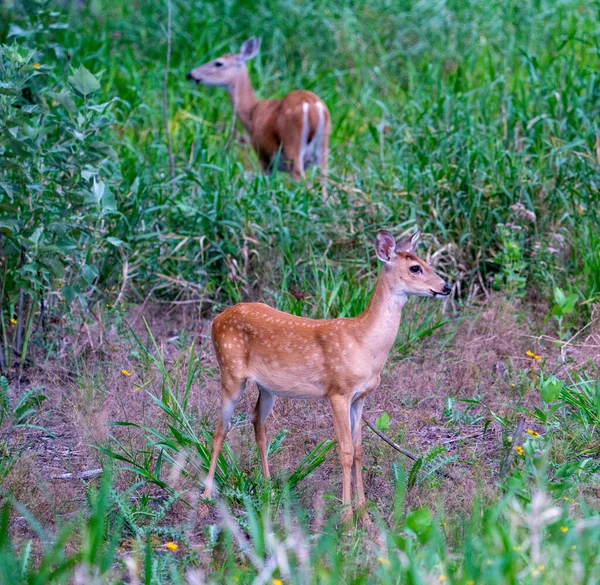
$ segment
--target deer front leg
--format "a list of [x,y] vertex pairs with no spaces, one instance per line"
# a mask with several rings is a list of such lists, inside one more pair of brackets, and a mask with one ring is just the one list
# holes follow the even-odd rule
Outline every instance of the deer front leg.
[[259,391],[259,397],[253,415],[253,421],[255,432],[256,441],[259,449],[263,475],[266,482],[270,476],[267,455],[267,444],[265,422],[271,411],[275,402],[275,396],[263,387],[257,384]]
[[360,516],[364,516],[366,512],[366,501],[363,482],[362,471],[362,415],[365,398],[361,397],[352,402],[350,414],[352,437],[354,452],[353,466],[354,484],[355,491],[357,498],[356,502],[357,510]]
[[334,396],[330,398],[332,410],[335,434],[338,442],[338,448],[339,456],[342,467],[342,520],[344,524],[350,523],[352,519],[351,492],[351,473],[354,455],[350,422],[350,401],[349,397],[343,396]]

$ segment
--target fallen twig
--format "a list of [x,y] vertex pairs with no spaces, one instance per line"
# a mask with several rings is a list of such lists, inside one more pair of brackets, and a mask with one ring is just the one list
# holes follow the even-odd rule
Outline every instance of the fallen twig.
[[[410,459],[416,462],[420,459],[420,457],[405,449],[393,441],[386,435],[382,432],[368,419],[363,415],[363,420],[370,429],[390,446]],[[449,473],[442,469],[435,470],[446,478],[450,479],[456,482],[457,480]]]
[[103,469],[99,468],[100,469],[93,469],[84,471],[77,473],[67,473],[51,476],[50,479],[55,480],[87,479],[92,478],[102,474]]
[[444,444],[444,445],[471,438],[480,437],[478,436],[483,436],[484,433],[480,431],[480,432],[475,433],[468,435],[451,438],[446,440],[441,443]]

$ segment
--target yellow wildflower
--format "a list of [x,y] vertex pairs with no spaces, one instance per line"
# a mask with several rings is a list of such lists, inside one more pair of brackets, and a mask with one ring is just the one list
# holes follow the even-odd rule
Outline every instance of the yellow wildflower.
[[439,581],[441,582],[445,582],[447,579],[447,577],[443,575],[440,575],[439,577]]
[[381,563],[381,564],[388,565],[390,564],[390,561],[386,558],[382,557],[378,557],[377,560],[377,561]]
[[522,550],[521,546],[519,546],[515,545],[514,547],[513,545],[513,550],[515,551],[519,551]]
[[10,319],[11,324],[16,325],[17,325],[17,320],[13,318]]
[[576,546],[574,544],[571,548],[571,550],[575,551],[576,550]]
[[34,69],[39,69],[40,67],[40,63],[34,63],[33,65]]
[[274,585],[283,585],[283,583],[280,579],[274,578],[272,582],[273,584]]
[[524,450],[521,445],[517,445],[516,447],[515,445],[515,450],[519,455],[523,455],[524,451]]
[[545,567],[543,564],[539,564],[541,565],[538,565],[537,569],[540,571],[544,571]]
[[531,429],[527,429],[527,433],[531,435],[534,438],[539,438],[540,436],[541,435],[537,432]]
[[560,526],[560,528],[559,528],[562,533],[567,533],[569,529],[567,526]]
[[167,542],[165,546],[166,546],[167,549],[173,552],[177,551],[178,550],[178,546],[176,543],[172,542]]
[[536,577],[540,575],[540,571],[536,569],[537,570],[533,570],[532,573],[533,576]]
[[466,581],[466,585],[475,585],[475,581],[471,579]]
[[527,356],[532,358],[537,361],[541,361],[542,357],[529,350],[526,353]]
[[122,369],[121,372],[123,376],[127,377],[131,377],[132,374],[127,370],[126,369]]

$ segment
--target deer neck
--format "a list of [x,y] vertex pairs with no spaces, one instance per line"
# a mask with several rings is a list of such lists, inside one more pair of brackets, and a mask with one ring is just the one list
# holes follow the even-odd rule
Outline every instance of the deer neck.
[[400,323],[403,308],[407,300],[407,295],[394,290],[385,266],[381,271],[371,298],[366,310],[357,318],[360,325],[362,341],[370,348],[374,358],[378,361],[381,359],[383,365],[395,341]]
[[246,66],[243,66],[235,81],[228,86],[228,91],[236,114],[248,132],[252,135],[253,127],[253,118],[255,108],[259,101],[252,87]]

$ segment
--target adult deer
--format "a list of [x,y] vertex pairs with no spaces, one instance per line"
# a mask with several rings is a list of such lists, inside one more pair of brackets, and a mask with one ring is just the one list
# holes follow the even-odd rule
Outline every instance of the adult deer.
[[194,69],[186,77],[200,84],[227,87],[236,115],[250,134],[252,146],[257,153],[264,172],[269,172],[277,161],[279,170],[288,171],[294,180],[299,180],[310,166],[319,166],[325,176],[327,169],[329,136],[331,131],[330,114],[324,102],[312,92],[304,90],[294,90],[281,99],[259,100],[252,87],[246,65],[259,51],[261,39],[251,38],[243,43],[239,54],[227,54]]
[[326,320],[315,320],[286,314],[261,303],[241,303],[229,308],[215,318],[212,327],[212,338],[221,373],[221,416],[217,423],[213,438],[211,462],[206,480],[204,498],[211,498],[216,465],[234,408],[241,396],[247,381],[255,381],[260,394],[252,417],[265,480],[269,477],[265,421],[272,409],[277,396],[291,398],[327,398],[331,404],[334,426],[343,473],[343,490],[344,520],[351,518],[351,471],[353,467],[357,506],[362,512],[366,503],[362,478],[362,412],[365,399],[380,385],[380,375],[396,337],[407,295],[447,296],[452,288],[414,253],[420,232],[396,242],[392,234],[382,230],[377,233],[375,251],[383,265],[370,301],[365,311],[357,317]]

